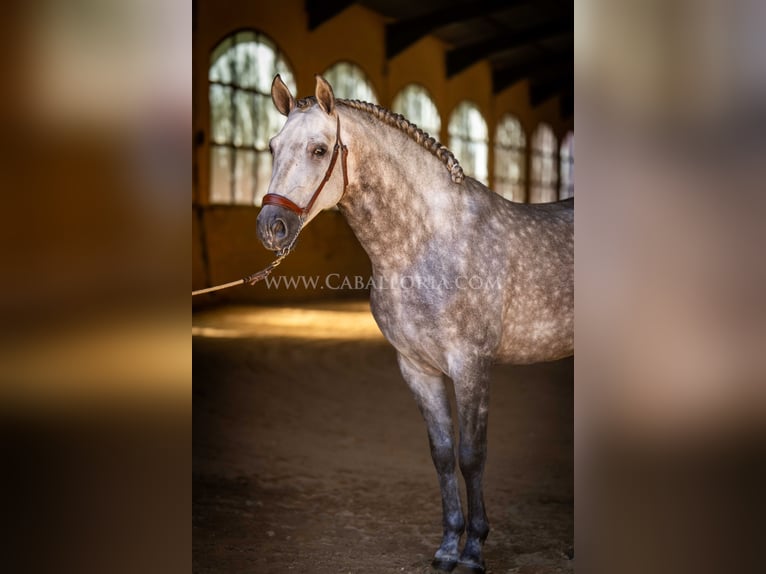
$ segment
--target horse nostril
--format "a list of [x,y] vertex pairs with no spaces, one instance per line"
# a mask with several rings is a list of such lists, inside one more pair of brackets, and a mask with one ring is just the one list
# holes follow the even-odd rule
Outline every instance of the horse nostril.
[[277,240],[281,240],[285,238],[287,234],[287,227],[283,219],[278,218],[273,221],[270,227],[273,237]]

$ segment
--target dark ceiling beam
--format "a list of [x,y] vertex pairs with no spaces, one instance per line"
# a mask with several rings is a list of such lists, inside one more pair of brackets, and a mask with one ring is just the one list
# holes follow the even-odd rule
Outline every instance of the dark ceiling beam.
[[446,55],[446,69],[448,78],[455,75],[479,61],[494,54],[514,49],[525,45],[542,41],[548,38],[557,36],[573,29],[573,20],[566,18],[559,18],[534,27],[521,30],[515,33],[507,33],[488,40],[448,51]]
[[559,111],[562,119],[567,120],[573,117],[574,113],[574,95],[573,91],[560,94],[559,107]]
[[523,80],[533,76],[538,77],[571,72],[574,54],[573,49],[565,52],[551,53],[540,51],[511,66],[505,67],[493,66],[492,75],[493,94],[497,94]]
[[542,81],[531,81],[529,88],[529,99],[531,107],[535,108],[552,98],[565,93],[573,92],[574,78],[572,72],[563,76]]
[[573,52],[558,53],[556,58],[546,61],[546,64],[539,66],[532,72],[528,76],[530,83],[548,83],[566,77],[573,77]]
[[445,26],[507,10],[515,5],[527,3],[531,0],[479,0],[474,2],[467,2],[453,3],[433,12],[409,19],[399,20],[386,25],[386,57],[391,59],[422,38]]
[[311,31],[319,27],[320,25],[336,16],[355,2],[352,0],[305,0],[305,8],[308,14],[308,29]]

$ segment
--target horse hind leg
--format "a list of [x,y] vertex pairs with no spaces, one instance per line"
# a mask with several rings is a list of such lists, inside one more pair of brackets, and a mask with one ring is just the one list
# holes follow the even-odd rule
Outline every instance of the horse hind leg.
[[459,559],[462,571],[484,574],[485,568],[482,552],[483,545],[489,533],[489,526],[483,498],[483,477],[487,451],[487,425],[489,401],[489,365],[479,365],[454,377],[460,434],[459,453],[459,464],[466,486],[468,513],[465,544]]
[[457,565],[459,557],[459,543],[465,524],[460,500],[458,480],[456,474],[456,461],[449,401],[443,375],[439,372],[414,362],[400,354],[398,358],[401,372],[413,393],[421,413],[426,422],[432,459],[437,472],[441,493],[443,517],[443,539],[433,558],[432,564],[435,568],[450,572]]

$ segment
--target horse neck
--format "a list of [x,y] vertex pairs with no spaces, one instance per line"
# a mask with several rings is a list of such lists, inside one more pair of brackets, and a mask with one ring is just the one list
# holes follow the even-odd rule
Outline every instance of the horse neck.
[[348,170],[349,180],[345,195],[339,203],[339,208],[370,258],[375,268],[394,270],[405,262],[413,262],[425,244],[439,232],[438,221],[450,216],[444,210],[456,209],[455,190],[448,171],[442,162],[400,130],[376,121],[371,123],[360,117],[364,112],[346,110],[341,119],[349,150]]

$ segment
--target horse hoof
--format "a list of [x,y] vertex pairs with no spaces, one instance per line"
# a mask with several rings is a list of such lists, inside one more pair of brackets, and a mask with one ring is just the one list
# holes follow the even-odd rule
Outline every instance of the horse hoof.
[[453,560],[440,558],[434,558],[431,564],[434,569],[445,572],[452,572],[458,563],[457,560]]

